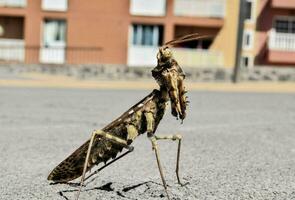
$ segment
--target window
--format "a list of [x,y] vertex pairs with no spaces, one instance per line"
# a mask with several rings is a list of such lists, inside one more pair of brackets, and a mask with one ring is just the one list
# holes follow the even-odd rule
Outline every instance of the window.
[[152,25],[146,25],[134,24],[132,27],[133,31],[132,38],[132,43],[133,45],[150,46],[159,46],[162,44],[163,40],[163,28],[162,26]]
[[283,33],[295,33],[295,18],[289,17],[280,17],[276,19],[274,24],[276,32]]
[[247,49],[245,50],[249,49],[248,50],[253,48],[254,40],[254,31],[245,30],[244,32],[243,39],[243,49]]
[[65,20],[45,20],[44,24],[43,39],[43,43],[45,46],[46,47],[59,46],[57,47],[63,46],[64,48],[65,44],[65,37],[66,25]]
[[44,21],[43,30],[43,46],[45,46],[40,49],[40,62],[45,63],[49,63],[60,64],[65,63],[66,55],[66,21],[64,20],[46,20]]
[[253,0],[246,0],[245,11],[245,19],[248,21],[252,21],[253,19],[253,13],[254,15],[253,11],[254,5],[253,7],[254,3]]
[[248,68],[253,67],[254,63],[253,65],[253,58],[249,56],[242,56],[241,61],[241,67],[244,68]]

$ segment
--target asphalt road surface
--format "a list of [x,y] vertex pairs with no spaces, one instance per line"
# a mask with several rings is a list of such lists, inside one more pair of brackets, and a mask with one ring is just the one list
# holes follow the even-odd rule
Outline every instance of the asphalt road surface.
[[[173,118],[168,110],[158,130],[158,134],[182,133],[184,138],[181,156],[180,172],[183,182],[189,183],[184,187],[180,187],[177,183],[175,174],[176,142],[160,141],[160,150],[169,192],[172,199],[193,199],[210,200],[253,199],[257,200],[268,199],[295,199],[295,94],[200,92],[195,91],[188,94],[191,102],[186,119],[183,124]],[[149,91],[110,90],[50,89],[0,88],[0,199],[52,199],[59,200],[74,199],[77,188],[73,185],[56,184],[52,185],[46,179],[50,171],[62,160],[89,138],[92,130],[102,128],[147,94]],[[98,176],[83,189],[80,199],[165,199],[160,177],[150,142],[145,135],[138,138],[134,143],[135,151],[126,157],[103,170]]]

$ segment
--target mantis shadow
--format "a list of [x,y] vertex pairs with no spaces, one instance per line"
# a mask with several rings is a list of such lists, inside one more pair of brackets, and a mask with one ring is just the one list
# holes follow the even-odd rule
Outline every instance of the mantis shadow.
[[[94,187],[83,190],[84,192],[91,191],[97,191],[99,190],[108,192],[112,192],[116,193],[116,195],[124,198],[133,199],[138,199],[136,198],[128,197],[128,192],[129,192],[143,186],[147,187],[146,188],[141,194],[137,194],[140,196],[142,194],[143,194],[152,188],[152,185],[163,186],[159,183],[157,183],[153,181],[147,181],[139,183],[136,184],[123,186],[123,187],[119,189],[115,189],[113,186],[112,188],[113,182],[109,182],[100,186],[96,187]],[[71,194],[79,191],[79,183],[56,183],[53,185],[58,184],[66,184],[72,187],[74,187],[74,189],[70,189],[64,190],[58,192],[58,195],[62,197],[66,200],[69,200],[69,198],[67,194]],[[161,194],[157,197],[163,198],[165,194]]]

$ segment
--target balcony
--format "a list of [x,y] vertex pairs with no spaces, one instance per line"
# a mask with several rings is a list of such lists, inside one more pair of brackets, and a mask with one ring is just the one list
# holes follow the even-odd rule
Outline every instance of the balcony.
[[166,12],[166,0],[130,0],[130,13],[131,15],[146,16],[165,16]]
[[[223,67],[223,56],[220,52],[216,52],[207,50],[202,50],[183,48],[174,48],[173,51],[175,58],[180,65],[184,67],[213,67],[211,66],[218,67]],[[128,52],[128,58],[127,65],[133,67],[149,67],[156,66],[157,64],[156,56],[158,51],[158,47],[150,46],[138,46],[130,45]]]
[[68,7],[68,1],[66,0],[42,0],[42,9],[46,11],[61,11],[59,12],[67,11]]
[[174,16],[198,17],[219,18],[224,18],[225,14],[225,12],[226,0],[175,0],[174,3]]
[[25,58],[25,47],[24,40],[20,39],[0,39],[0,62],[23,62]]
[[295,34],[289,33],[279,33],[273,30],[269,32],[268,44],[268,48],[269,48],[267,56],[267,60],[269,63],[280,64],[294,65],[295,63],[295,59],[294,55],[295,51]]
[[272,7],[275,8],[280,8],[291,9],[295,9],[295,1],[293,0],[272,0]]
[[27,3],[27,1],[25,0],[0,0],[0,7],[25,7]]

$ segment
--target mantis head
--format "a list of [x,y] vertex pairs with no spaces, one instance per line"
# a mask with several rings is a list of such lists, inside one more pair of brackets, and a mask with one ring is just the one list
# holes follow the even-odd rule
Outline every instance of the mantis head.
[[168,61],[173,58],[171,49],[167,46],[164,46],[159,48],[159,52],[157,53],[157,57],[158,63],[164,63]]

